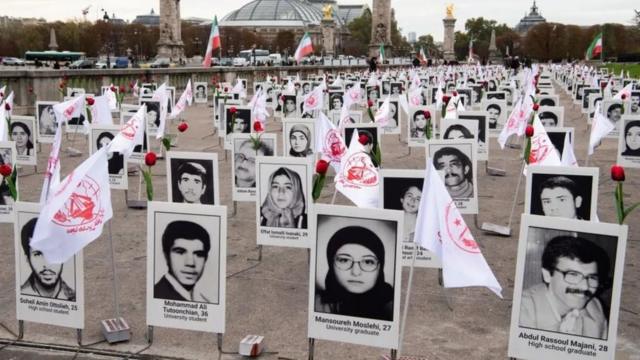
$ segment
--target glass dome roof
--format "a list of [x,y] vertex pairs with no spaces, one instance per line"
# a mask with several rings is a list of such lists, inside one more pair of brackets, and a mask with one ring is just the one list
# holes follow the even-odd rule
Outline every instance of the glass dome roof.
[[[221,25],[247,25],[260,23],[265,26],[292,25],[305,26],[311,23],[319,24],[323,17],[321,9],[304,0],[255,0],[228,14],[221,20]],[[337,8],[334,12],[334,19],[342,24],[339,17],[335,16],[337,12]]]

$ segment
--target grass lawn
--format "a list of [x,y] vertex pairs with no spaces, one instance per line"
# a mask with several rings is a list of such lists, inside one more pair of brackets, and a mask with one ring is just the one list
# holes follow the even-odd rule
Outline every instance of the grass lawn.
[[612,63],[604,66],[609,69],[610,73],[613,72],[616,76],[619,75],[621,70],[624,70],[625,77],[628,70],[630,75],[633,78],[640,78],[640,63]]

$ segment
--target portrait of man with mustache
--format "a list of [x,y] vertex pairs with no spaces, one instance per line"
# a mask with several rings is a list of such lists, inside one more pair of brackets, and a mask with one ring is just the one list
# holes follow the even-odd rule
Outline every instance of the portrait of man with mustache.
[[29,244],[34,232],[37,218],[33,218],[24,225],[21,231],[21,240],[22,248],[31,269],[31,273],[28,278],[22,285],[19,292],[24,295],[36,296],[61,300],[76,301],[76,295],[74,289],[65,282],[62,278],[63,264],[49,264],[41,251],[31,248]]
[[605,340],[608,336],[608,317],[599,296],[609,288],[611,282],[609,273],[611,265],[607,252],[597,244],[585,238],[564,235],[552,238],[547,244],[542,253],[541,262],[542,283],[538,283],[523,291],[520,310],[519,326]]
[[443,180],[448,191],[452,199],[465,199],[474,197],[473,176],[473,170],[471,161],[468,156],[458,149],[453,147],[444,147],[434,153],[433,160],[433,164]]

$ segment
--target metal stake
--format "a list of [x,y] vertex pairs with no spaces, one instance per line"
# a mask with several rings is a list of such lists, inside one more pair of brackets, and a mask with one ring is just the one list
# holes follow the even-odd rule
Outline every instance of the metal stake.
[[314,358],[315,343],[315,339],[313,338],[309,338],[308,345],[308,360],[313,360]]
[[154,330],[153,326],[148,326],[147,337],[148,344],[151,345],[153,344],[153,330]]
[[[414,243],[413,256],[410,268],[407,290],[405,297],[404,309],[401,320],[399,342],[398,351],[401,355],[401,352],[404,336],[408,312],[409,302],[411,294],[412,285],[416,259],[417,258],[419,245],[416,243]],[[392,359],[395,359],[392,349]]]
[[110,251],[111,259],[111,264],[113,275],[113,297],[114,301],[116,318],[119,319],[120,317],[120,311],[118,297],[118,279],[115,264],[115,253],[112,236],[112,227],[111,225],[112,221],[109,221],[108,226],[108,235]]

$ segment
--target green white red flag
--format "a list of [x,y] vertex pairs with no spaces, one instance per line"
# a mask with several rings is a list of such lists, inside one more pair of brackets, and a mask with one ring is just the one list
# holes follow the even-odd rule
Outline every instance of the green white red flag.
[[594,39],[590,45],[586,53],[586,60],[592,60],[592,59],[600,57],[602,53],[603,45],[603,34],[599,33]]
[[311,39],[308,33],[305,33],[299,44],[298,48],[297,48],[294,56],[297,63],[300,63],[304,57],[314,52],[313,47]]
[[219,29],[217,19],[217,15],[213,21],[209,39],[207,44],[207,48],[203,62],[203,67],[207,68],[211,66],[213,54],[213,51],[221,47],[221,43]]

